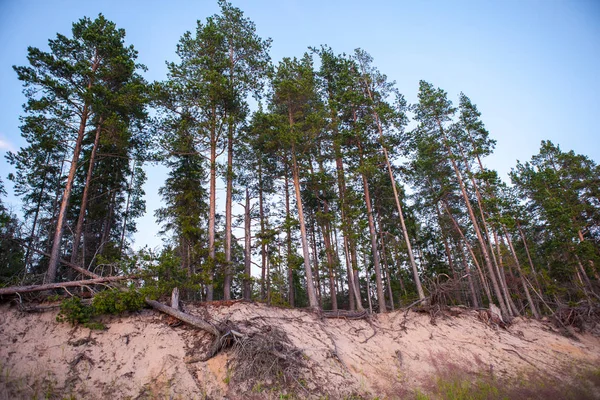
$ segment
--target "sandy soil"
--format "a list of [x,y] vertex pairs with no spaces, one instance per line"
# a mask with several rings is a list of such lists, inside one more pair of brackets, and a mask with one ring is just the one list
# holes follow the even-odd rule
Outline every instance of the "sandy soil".
[[[323,319],[308,311],[273,308],[260,304],[233,302],[226,305],[184,305],[186,311],[216,323],[226,321],[242,328],[263,329],[273,326],[283,329],[295,347],[301,349],[307,367],[303,379],[303,397],[345,398],[351,396],[392,398],[424,386],[430,377],[449,365],[475,374],[484,371],[498,377],[518,378],[526,371],[536,371],[562,380],[566,369],[600,367],[600,339],[591,335],[579,335],[574,339],[565,338],[547,323],[518,318],[508,330],[491,326],[479,319],[476,310],[455,310],[454,316],[440,315],[433,322],[428,314],[401,311],[374,316],[369,320]],[[205,362],[188,362],[204,352],[211,341],[210,335],[182,324],[178,325],[171,319],[152,310],[147,310],[121,317],[104,318],[107,330],[99,331],[55,322],[57,310],[35,313],[26,313],[13,306],[1,305],[0,312],[0,398],[69,396],[88,399],[161,398],[212,398],[217,399],[274,398],[276,391],[252,382],[235,382],[235,371],[230,368],[231,351],[226,351]]]

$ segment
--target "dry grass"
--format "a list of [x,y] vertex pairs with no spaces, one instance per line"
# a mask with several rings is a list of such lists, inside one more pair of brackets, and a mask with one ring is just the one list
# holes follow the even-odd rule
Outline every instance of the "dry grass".
[[[558,400],[562,399],[577,400],[600,399],[600,368],[580,370],[576,367],[565,367],[559,379],[536,370],[525,371],[517,378],[508,379],[497,377],[492,369],[476,361],[476,371],[471,370],[449,359],[444,354],[439,353],[430,355],[432,364],[435,368],[436,374],[430,376],[424,383],[421,390],[415,392],[414,397],[421,400],[430,399],[457,400],[531,399],[548,400]],[[402,398],[406,398],[405,393],[398,393]],[[401,398],[392,395],[391,398]]]

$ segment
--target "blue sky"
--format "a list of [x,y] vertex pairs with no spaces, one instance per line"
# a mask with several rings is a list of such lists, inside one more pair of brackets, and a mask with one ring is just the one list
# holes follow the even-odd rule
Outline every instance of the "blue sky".
[[[389,1],[239,0],[232,2],[256,23],[259,36],[273,38],[272,57],[276,61],[285,56],[301,56],[308,46],[330,45],[336,52],[351,52],[359,46],[369,52],[380,70],[397,82],[397,86],[410,103],[416,101],[419,80],[424,79],[444,89],[455,102],[461,90],[476,103],[491,134],[498,141],[495,154],[487,160],[487,166],[498,170],[504,178],[517,159],[525,161],[538,152],[541,139],[548,139],[559,144],[563,150],[573,150],[600,162],[600,136],[598,126],[600,111],[600,1],[523,0],[519,1]],[[194,29],[197,22],[219,11],[216,1],[195,0],[145,1],[0,0],[0,173],[9,193],[8,202],[18,209],[18,200],[12,196],[4,154],[23,145],[18,128],[24,97],[11,65],[25,65],[27,46],[46,48],[47,40],[59,33],[69,35],[72,23],[84,16],[95,17],[100,12],[127,31],[127,42],[134,45],[139,52],[139,60],[149,68],[146,78],[150,81],[165,79],[166,73],[165,60],[174,61],[176,43],[185,31]],[[153,217],[153,209],[159,206],[157,192],[165,177],[163,169],[151,169],[147,187],[148,213],[139,223],[140,233],[136,235],[136,245],[158,245],[161,241],[153,236],[158,230]]]

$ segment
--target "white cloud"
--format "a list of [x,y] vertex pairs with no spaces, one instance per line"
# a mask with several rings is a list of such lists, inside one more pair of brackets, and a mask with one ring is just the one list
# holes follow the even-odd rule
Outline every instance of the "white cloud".
[[14,146],[8,141],[0,137],[0,151],[14,151]]

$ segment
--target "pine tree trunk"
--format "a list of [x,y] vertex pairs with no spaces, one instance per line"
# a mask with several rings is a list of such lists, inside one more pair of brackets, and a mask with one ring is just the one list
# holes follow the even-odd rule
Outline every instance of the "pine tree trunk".
[[[498,300],[503,316],[509,317],[510,312],[506,304],[505,299],[500,289],[488,250],[488,248],[484,240],[476,218],[461,175],[453,155],[448,145],[448,141],[440,121],[438,120],[438,125],[443,138],[444,143],[448,156],[450,160],[460,187],[463,198],[467,207],[467,210],[481,248],[488,271],[494,292]],[[490,303],[494,300],[490,299]]]
[[216,265],[216,250],[215,246],[216,224],[216,163],[217,153],[216,111],[213,105],[212,114],[212,123],[210,135],[210,153],[209,192],[209,219],[208,234],[209,238],[208,245],[208,281],[206,285],[206,301],[213,301],[213,282]]
[[357,289],[357,285],[354,278],[354,269],[351,262],[351,255],[348,253],[351,247],[351,236],[349,233],[349,223],[347,216],[346,190],[343,162],[341,156],[338,155],[341,154],[339,146],[334,139],[334,151],[336,155],[336,166],[338,189],[340,199],[340,203],[342,226],[342,232],[344,243],[344,250],[346,254],[346,266],[348,277],[350,304],[350,308],[352,311],[355,307],[358,311],[364,311],[360,297],[360,293]]
[[286,169],[284,176],[285,194],[286,218],[286,246],[288,267],[287,269],[288,291],[288,302],[291,307],[295,307],[295,297],[294,288],[293,271],[291,263],[292,253],[292,236],[291,227],[289,223],[291,218],[290,207],[289,178],[288,176],[289,170],[287,157],[285,161]]
[[263,186],[262,169],[262,165],[259,161],[258,171],[259,185],[259,208],[260,230],[261,256],[261,281],[260,294],[261,300],[265,300],[266,296],[266,291],[267,267],[266,250],[266,246],[264,238],[265,230],[265,219],[263,199]]
[[243,285],[243,295],[244,299],[249,300],[251,299],[251,259],[252,255],[251,250],[251,229],[250,200],[249,191],[246,187],[245,211],[244,215],[245,241],[244,273],[245,273]]
[[[412,251],[410,240],[406,226],[400,201],[396,186],[397,184],[394,177],[386,146],[384,144],[384,139],[382,126],[377,112],[373,109],[372,111],[376,122],[380,138],[380,142],[385,158],[385,160],[391,183],[393,189],[394,197],[407,249],[415,283],[420,300],[424,300],[425,297],[415,260]],[[371,101],[373,101],[373,97],[369,86],[365,81],[365,87]]]
[[514,302],[508,291],[508,286],[506,282],[506,277],[505,270],[503,267],[503,262],[501,254],[500,244],[498,240],[498,237],[495,231],[493,231],[494,243],[495,241],[498,254],[497,258],[498,262],[496,266],[502,287],[506,297],[508,305],[510,310],[512,310],[513,316],[519,316],[520,314],[519,309]]
[[[70,168],[62,198],[56,225],[48,268],[47,272],[45,276],[45,281],[51,283],[55,281],[58,267],[63,231],[67,213],[67,209],[77,168],[87,121],[90,113],[90,104],[86,99],[82,109],[77,139],[75,145]],[[98,50],[96,49],[92,63],[90,79],[87,86],[88,91],[91,89],[94,81],[94,75],[100,65],[100,61],[98,55]]]
[[[372,254],[373,258],[375,273],[377,294],[380,313],[384,313],[387,312],[383,289],[380,262],[377,244],[377,237],[375,228],[368,181],[364,173],[361,173],[363,184],[365,203],[367,210],[368,221]],[[361,153],[360,160],[361,167],[363,163]]]
[[314,280],[316,288],[316,294],[318,302],[321,308],[323,308],[322,288],[321,285],[320,272],[318,254],[316,231],[316,225],[313,217],[310,224],[311,236],[311,242],[313,258],[313,264]]
[[371,295],[370,279],[367,266],[367,261],[366,263],[367,257],[366,252],[363,252],[363,263],[365,267],[366,277],[367,300],[368,300],[369,312],[371,314],[373,314],[372,293]]
[[89,113],[89,105],[86,103],[83,108],[81,119],[70,168],[62,198],[56,224],[50,258],[47,272],[45,276],[45,283],[51,283],[55,282],[57,273],[59,259],[63,232],[69,202],[78,164],[83,139]]
[[357,256],[356,243],[354,242],[349,242],[350,250],[349,248],[351,260],[352,272],[354,279],[354,290],[356,301],[358,311],[363,311],[364,309],[362,305],[362,300],[360,286],[360,282],[358,260]]
[[[329,233],[328,228],[326,222],[322,226],[322,231],[325,247],[327,262],[328,266],[329,280],[329,289],[330,293],[332,310],[337,311],[338,307],[337,302],[337,298],[335,281],[334,272],[334,268],[333,251]],[[327,211],[324,212],[327,213]]]
[[294,146],[292,146],[292,164],[293,182],[295,191],[301,235],[302,247],[304,260],[304,264],[307,284],[307,290],[309,301],[310,308],[317,309],[319,306],[317,300],[313,281],[312,270],[310,264],[310,260],[308,243],[301,195],[298,169]]
[[231,300],[232,267],[231,262],[231,250],[232,228],[232,195],[233,173],[233,127],[231,121],[229,125],[228,140],[227,171],[226,178],[226,195],[225,218],[225,250],[224,248],[225,258],[224,291],[224,300]]
[[381,258],[383,269],[385,276],[386,285],[388,292],[388,296],[391,309],[393,311],[395,310],[393,296],[393,292],[391,286],[391,276],[389,270],[388,263],[386,255],[386,250],[384,234],[382,225],[381,220],[381,211],[378,207],[379,210],[378,215],[378,223],[380,236],[381,248]]
[[94,142],[89,161],[88,169],[85,181],[85,185],[82,197],[80,210],[73,240],[73,248],[70,262],[78,265],[79,251],[79,245],[84,221],[87,208],[87,205],[93,172],[96,154],[99,144],[100,133],[102,128],[103,117],[100,116],[96,130]]
[[530,254],[529,248],[524,233],[521,228],[520,224],[517,221],[517,228],[519,232],[521,238],[527,255],[529,264],[534,278],[534,281],[536,284],[538,292],[542,293],[541,292],[541,286],[539,282],[536,270]]
[[521,281],[528,303],[533,315],[536,319],[540,319],[540,314],[536,307],[535,303],[533,301],[526,283],[523,272],[520,266],[520,262],[519,261],[515,250],[513,246],[512,241],[505,226],[503,226],[505,236],[509,245],[509,247],[514,259],[515,265],[519,273]]
[[123,250],[125,242],[125,237],[128,217],[129,215],[130,202],[131,198],[131,193],[133,189],[133,185],[135,177],[135,166],[136,164],[134,159],[132,170],[128,191],[125,210],[123,218],[123,222],[120,243],[119,252],[123,257]]
[[[474,282],[471,273],[468,261],[464,252],[464,248],[465,247],[461,246],[462,258],[464,267],[467,274],[467,278],[471,296],[471,300],[474,308],[479,308],[479,302],[477,296],[477,291],[476,293]],[[481,285],[485,285],[484,281]]]
[[[477,183],[471,170],[463,149],[460,143],[457,144],[467,173],[473,186],[476,195],[478,208],[484,230],[482,233],[484,234],[484,240],[488,245],[492,261],[497,273],[499,280],[500,287],[503,293],[507,308],[510,313],[510,316],[519,315],[518,309],[512,301],[500,263],[494,252],[486,218],[483,207],[483,199]],[[478,154],[477,156],[482,172],[483,170],[483,166]]]
[[448,205],[446,201],[447,200],[443,200],[444,208],[447,214],[451,219],[455,228],[461,237],[470,254],[477,269],[479,274],[482,286],[483,286],[489,301],[492,303],[493,301],[492,295],[486,280],[476,256],[473,250],[453,215],[451,213]]
[[[36,209],[34,213],[34,217],[30,236],[29,241],[24,259],[25,259],[25,269],[27,273],[29,271],[29,267],[31,263],[31,258],[34,253],[30,250],[36,247],[36,234],[35,234],[40,211],[43,196],[46,189],[46,184],[47,176],[44,174],[38,198],[36,204]],[[50,161],[50,153],[49,151],[46,160],[46,165],[48,165]]]
[[[329,288],[331,300],[331,306],[333,311],[337,311],[338,307],[334,271],[334,260],[333,256],[334,252],[331,240],[329,225],[328,221],[323,221],[320,225],[321,230],[324,241],[327,262],[329,279]],[[327,201],[323,199],[322,211],[325,218],[329,213],[329,206]],[[324,173],[324,169],[322,163],[319,164],[320,173]]]

